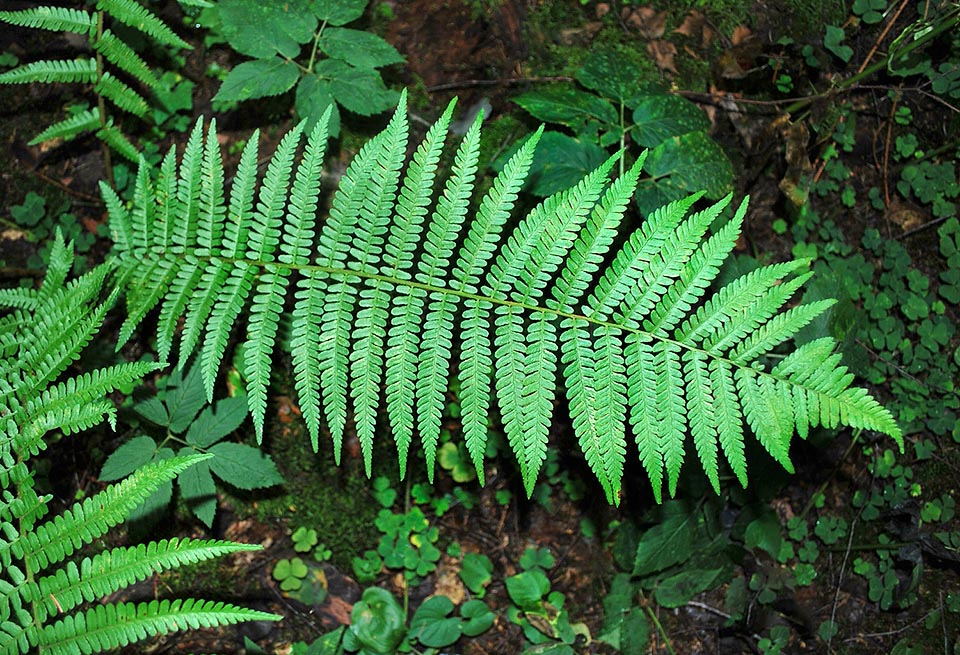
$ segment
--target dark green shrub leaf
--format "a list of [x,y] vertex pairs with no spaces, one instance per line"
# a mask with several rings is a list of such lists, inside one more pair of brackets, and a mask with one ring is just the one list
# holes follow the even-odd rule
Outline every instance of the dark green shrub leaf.
[[541,90],[525,93],[512,100],[538,120],[562,124],[577,130],[593,117],[609,124],[618,124],[619,118],[616,110],[610,102],[592,93],[587,93],[569,85],[559,85],[542,88]]
[[167,426],[170,419],[166,406],[154,395],[141,401],[134,405],[134,411],[142,417],[155,424],[161,426]]
[[682,606],[689,602],[693,597],[702,592],[711,588],[724,569],[687,569],[662,581],[655,590],[654,595],[658,603],[664,607],[673,608]]
[[637,548],[632,574],[635,577],[642,577],[685,561],[691,557],[697,534],[696,516],[689,512],[681,502],[673,501],[664,505],[663,511],[664,519],[643,533]]
[[327,59],[317,63],[314,69],[318,76],[329,81],[331,91],[338,103],[351,112],[365,116],[377,114],[392,108],[400,97],[397,92],[387,89],[378,71],[367,68],[357,68],[337,59]]
[[[180,473],[177,480],[181,495],[192,512],[208,527],[212,527],[216,509],[216,486],[210,470],[209,461],[203,461]],[[185,448],[180,451],[181,455],[193,454],[193,448]]]
[[182,433],[186,430],[206,403],[206,396],[199,367],[195,367],[184,375],[184,371],[176,370],[170,375],[165,388],[164,402],[169,414],[169,420],[168,427],[171,432]]
[[243,54],[258,58],[268,58],[278,53],[290,59],[299,55],[301,45],[312,38],[317,27],[317,19],[310,10],[305,0],[285,0],[281,2],[261,2],[257,0],[222,0],[218,5],[222,35],[233,48]]
[[652,179],[642,179],[638,185],[637,200],[642,213],[647,214],[660,207],[695,190],[705,190],[708,197],[719,198],[729,191],[733,177],[732,165],[718,144],[702,131],[669,138],[650,151],[644,165],[644,170]]
[[278,57],[267,59],[261,59],[242,63],[230,71],[214,98],[218,101],[238,101],[279,95],[293,88],[300,76],[298,67],[292,62],[286,61]]
[[649,85],[641,78],[645,67],[642,61],[630,51],[616,51],[606,48],[593,50],[576,76],[583,85],[610,99],[627,104],[640,93],[649,90]]
[[393,46],[377,35],[372,33],[353,29],[332,27],[326,29],[318,43],[318,48],[330,57],[343,60],[358,68],[375,68],[406,61]]
[[709,121],[704,113],[694,104],[681,96],[671,95],[650,95],[640,98],[634,108],[633,119],[636,124],[631,133],[632,140],[644,147],[655,147],[668,138],[698,131],[706,131],[710,126]]
[[272,486],[283,483],[283,479],[272,460],[258,449],[241,444],[225,442],[216,444],[208,450],[216,456],[210,460],[210,468],[218,477],[236,487],[247,490]]
[[231,433],[239,427],[247,416],[248,409],[246,395],[239,395],[220,400],[213,405],[205,408],[190,426],[185,437],[187,442],[199,448],[205,448]]
[[539,196],[548,196],[570,187],[578,182],[589,172],[594,170],[608,158],[608,154],[600,147],[561,133],[546,131],[541,138],[531,166],[531,173],[528,179],[529,191]]
[[340,26],[356,20],[362,16],[369,0],[315,0],[311,4],[312,11],[319,20],[327,22],[331,25]]
[[157,452],[157,444],[150,436],[140,435],[123,444],[107,458],[101,470],[100,477],[101,481],[115,481],[127,476],[153,459]]
[[328,125],[330,137],[339,137],[340,115],[333,94],[330,83],[312,74],[304,74],[297,85],[294,106],[299,118],[306,121],[305,131],[310,131],[316,123],[322,118],[325,111],[332,105],[332,110]]

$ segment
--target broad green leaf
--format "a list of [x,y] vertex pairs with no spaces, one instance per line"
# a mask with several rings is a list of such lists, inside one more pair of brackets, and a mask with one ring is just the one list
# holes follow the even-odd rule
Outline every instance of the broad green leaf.
[[[216,486],[210,470],[209,460],[198,463],[179,474],[177,481],[181,496],[190,509],[208,528],[212,527],[217,505],[216,498]],[[184,455],[196,452],[193,448],[182,448],[179,454]]]
[[133,410],[142,417],[155,424],[161,426],[166,426],[169,422],[169,414],[165,405],[154,395],[134,404]]
[[640,98],[634,106],[633,119],[635,125],[631,132],[632,139],[642,147],[655,147],[669,137],[683,135],[691,132],[707,130],[711,125],[705,114],[695,104],[680,96],[672,95],[651,95]]
[[390,592],[377,587],[372,587],[365,590],[360,601],[354,604],[351,614],[351,624],[349,631],[361,646],[372,653],[393,653],[405,634],[405,616],[402,608]]
[[362,16],[369,0],[314,0],[311,4],[312,11],[319,20],[326,21],[331,25],[340,26],[358,19]]
[[179,434],[185,432],[199,412],[206,404],[206,399],[199,367],[195,367],[183,378],[183,371],[175,370],[169,377],[165,391],[164,402],[169,413],[169,422],[168,427],[170,431]]
[[136,470],[151,461],[156,454],[158,448],[156,442],[150,436],[140,435],[123,444],[106,459],[99,476],[101,481],[113,481],[121,479],[131,474]]
[[644,532],[637,548],[632,574],[635,577],[642,577],[665,569],[689,559],[693,553],[693,548],[696,541],[697,531],[695,516],[680,501],[671,501],[664,505],[662,513],[663,519]]
[[540,140],[531,165],[531,172],[527,182],[529,191],[539,196],[548,196],[571,187],[603,163],[609,157],[605,151],[592,143],[588,143],[558,132],[546,131]]
[[216,456],[209,461],[211,470],[224,481],[238,488],[247,490],[252,489],[269,487],[283,483],[283,479],[272,460],[258,449],[246,445],[228,442],[215,444],[208,451]]
[[505,582],[508,593],[512,601],[523,611],[540,611],[542,598],[550,591],[550,582],[546,575],[543,571],[537,569],[523,572],[516,575],[508,577]]
[[285,0],[281,2],[263,2],[259,0],[222,0],[218,4],[222,35],[237,52],[256,58],[268,58],[278,53],[289,58],[298,57],[302,44],[311,40],[317,27],[317,21],[306,0]]
[[330,57],[343,60],[358,68],[376,68],[405,61],[403,57],[394,47],[379,36],[370,32],[344,28],[332,27],[326,29],[318,43],[319,49]]
[[704,190],[709,198],[718,198],[729,192],[733,178],[732,165],[718,144],[704,132],[700,131],[669,138],[650,151],[644,165],[644,171],[652,177],[641,180],[638,186],[637,201],[642,213],[646,215],[674,200],[699,190]]
[[466,602],[461,606],[460,612],[465,621],[462,626],[462,631],[465,636],[472,637],[483,633],[492,626],[496,616],[484,602],[480,600],[474,599]]
[[223,82],[214,99],[220,101],[238,101],[279,95],[291,89],[300,77],[299,68],[292,62],[286,61],[278,57],[267,59],[260,59],[243,63],[232,69]]
[[380,113],[394,107],[399,97],[397,92],[387,89],[378,71],[367,68],[356,68],[343,61],[334,59],[327,59],[317,63],[314,69],[315,74],[322,80],[329,82],[332,93],[337,102],[346,109],[357,114],[366,116]]
[[410,635],[425,646],[432,648],[440,648],[448,646],[457,641],[461,635],[461,621],[457,618],[450,616],[454,609],[454,603],[447,597],[439,594],[424,601],[414,614],[410,622]]
[[651,86],[644,80],[644,71],[650,67],[632,51],[607,48],[597,48],[592,51],[577,74],[577,79],[585,86],[616,102],[627,104],[640,93],[647,93]]
[[340,116],[329,81],[319,79],[315,74],[304,74],[297,85],[294,108],[299,118],[306,121],[304,131],[308,133],[312,130],[317,121],[321,119],[328,106],[333,105],[333,107],[328,125],[328,132],[331,137],[339,137],[340,123]]
[[654,597],[661,606],[673,608],[685,605],[698,594],[712,588],[724,569],[717,569],[687,569],[660,582],[654,593]]
[[481,598],[484,593],[486,585],[491,581],[493,569],[493,565],[489,557],[484,554],[469,552],[464,554],[461,569],[459,574],[461,579],[470,591]]
[[522,94],[512,100],[538,120],[566,125],[577,131],[590,119],[595,118],[607,124],[619,124],[618,112],[610,102],[592,93],[582,91],[570,85],[557,85]]
[[237,429],[246,417],[248,412],[246,396],[239,395],[220,400],[213,405],[205,408],[190,426],[186,434],[185,438],[188,443],[199,448],[206,448]]
[[[127,521],[131,523],[138,523],[141,527],[150,525],[166,512],[172,499],[173,487],[172,482],[165,482],[158,487],[156,491],[139,506],[129,514]],[[156,453],[155,460],[160,461],[172,458],[176,455],[171,448],[160,448]]]

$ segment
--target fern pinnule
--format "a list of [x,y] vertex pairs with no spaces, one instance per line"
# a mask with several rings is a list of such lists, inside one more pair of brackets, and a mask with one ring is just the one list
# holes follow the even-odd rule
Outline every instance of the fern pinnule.
[[83,655],[115,649],[157,635],[191,629],[208,628],[253,620],[278,620],[276,615],[246,609],[222,602],[178,599],[174,600],[156,600],[140,603],[119,603],[94,606],[82,613],[65,617],[54,624],[45,627],[39,640],[44,652],[53,655]]
[[98,0],[97,9],[105,12],[120,22],[146,34],[163,44],[182,49],[193,49],[190,45],[174,33],[167,25],[148,10],[133,0]]
[[7,84],[24,84],[38,82],[48,83],[53,82],[72,83],[70,82],[94,83],[97,74],[96,63],[93,59],[82,58],[75,60],[47,60],[32,62],[0,74],[0,83]]
[[97,81],[94,87],[95,92],[107,99],[119,108],[135,115],[140,118],[144,117],[149,109],[148,103],[142,96],[109,72],[104,72]]
[[[807,437],[812,426],[846,424],[880,430],[901,441],[901,435],[890,414],[851,382],[838,360],[820,357],[820,350],[802,350],[803,365],[790,359],[768,372],[765,359],[830,304],[828,300],[783,309],[807,278],[807,260],[763,266],[711,292],[723,262],[733,250],[747,208],[744,202],[711,237],[707,233],[730,203],[730,198],[691,213],[699,193],[654,211],[616,250],[618,229],[643,167],[640,161],[609,183],[613,157],[573,188],[550,197],[516,223],[510,219],[541,132],[519,146],[470,215],[468,209],[478,167],[480,126],[476,121],[459,146],[441,192],[435,190],[450,106],[431,129],[403,172],[408,135],[405,105],[401,104],[387,128],[362,147],[341,178],[325,221],[314,226],[322,131],[311,134],[303,160],[293,163],[299,130],[267,169],[254,210],[256,145],[247,144],[227,208],[214,191],[219,177],[212,130],[202,148],[211,191],[200,193],[211,232],[222,222],[223,242],[186,232],[184,246],[168,247],[157,236],[149,210],[135,206],[130,212],[109,198],[116,227],[118,268],[139,321],[144,307],[161,306],[160,348],[166,353],[179,315],[186,315],[180,343],[181,360],[199,348],[208,386],[214,380],[236,318],[249,310],[244,340],[247,377],[257,380],[251,405],[258,431],[265,420],[266,392],[282,308],[292,301],[291,351],[296,389],[314,447],[325,419],[338,462],[351,406],[366,470],[370,468],[382,391],[402,474],[416,427],[432,477],[448,378],[456,370],[465,444],[482,480],[492,392],[527,492],[531,492],[544,458],[560,381],[570,405],[575,434],[609,501],[620,499],[628,424],[657,499],[677,491],[688,433],[712,487],[719,488],[721,453],[740,482],[746,482],[743,422],[748,423],[762,445],[787,467],[792,432]],[[160,216],[168,193],[152,191],[144,180],[142,197],[154,193]],[[130,267],[158,267],[158,273],[128,273]],[[156,281],[170,288],[155,300]],[[152,231],[151,242],[140,248],[141,235]]]
[[148,579],[155,574],[234,553],[260,549],[255,545],[248,545],[216,540],[174,539],[116,548],[83,559],[79,564],[71,561],[53,573],[38,578],[30,590],[22,592],[26,600],[37,604],[39,616],[39,621],[46,621],[47,617],[70,611],[85,602],[93,602],[139,581]]
[[83,133],[94,131],[100,126],[100,115],[97,107],[86,110],[50,125],[30,140],[28,145],[36,145],[46,141],[58,138],[69,140]]
[[129,45],[113,34],[111,30],[105,29],[94,44],[94,48],[109,62],[141,82],[148,87],[155,89],[160,87],[160,81],[144,60]]
[[0,20],[16,26],[55,31],[64,31],[85,34],[95,27],[95,19],[91,14],[82,10],[71,8],[42,6],[16,11],[0,11]]

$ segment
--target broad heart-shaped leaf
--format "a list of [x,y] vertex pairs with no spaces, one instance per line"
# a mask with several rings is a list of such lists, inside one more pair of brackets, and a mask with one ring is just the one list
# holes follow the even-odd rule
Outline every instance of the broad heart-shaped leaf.
[[[609,156],[604,150],[595,145],[558,132],[545,131],[540,140],[530,168],[530,174],[527,181],[527,189],[533,194],[544,197],[571,187],[582,179],[586,174],[600,166]],[[506,162],[507,157],[503,156],[499,161]]]
[[643,169],[650,177],[639,182],[636,198],[642,214],[646,215],[663,206],[696,190],[704,190],[709,198],[719,198],[729,191],[733,178],[733,167],[718,144],[704,132],[700,131],[668,138],[649,152]]
[[211,470],[224,481],[236,487],[247,490],[268,487],[284,483],[283,479],[272,460],[259,449],[241,444],[226,442],[213,445],[208,451],[216,456],[209,461]]
[[335,26],[344,25],[362,17],[369,0],[313,0],[310,4],[315,16],[320,20]]
[[157,453],[158,446],[152,437],[141,435],[131,439],[116,449],[106,460],[101,470],[99,478],[103,481],[113,481],[121,479],[131,474],[136,470],[151,461]]
[[556,85],[525,93],[513,99],[513,102],[521,106],[535,118],[541,121],[559,123],[570,127],[579,133],[588,120],[595,118],[609,125],[619,124],[618,112],[610,102],[592,93],[583,91],[571,85]]
[[302,45],[312,38],[317,27],[317,17],[310,11],[308,0],[284,0],[280,2],[265,2],[261,0],[221,0],[217,5],[221,23],[221,33],[234,50],[251,57],[268,58],[278,53],[289,58],[297,57]]
[[631,139],[643,147],[655,147],[668,138],[698,131],[706,131],[710,126],[709,121],[704,113],[695,104],[679,95],[649,95],[638,98],[633,105],[633,120],[635,124],[631,131]]
[[364,68],[376,68],[406,61],[394,47],[379,36],[370,32],[338,27],[326,28],[318,42],[318,48],[330,57],[346,61],[355,67]]
[[300,77],[300,72],[296,64],[275,56],[269,59],[259,59],[242,63],[232,69],[224,80],[214,99],[220,101],[239,101],[279,95],[291,89]]
[[334,97],[338,103],[351,112],[365,116],[377,114],[392,108],[396,104],[399,94],[386,88],[380,75],[376,70],[368,68],[358,68],[338,59],[327,59],[317,63],[313,71],[320,79],[328,82]]
[[472,599],[464,603],[460,609],[461,616],[465,620],[461,628],[464,635],[471,637],[481,634],[492,626],[496,616],[482,600]]
[[429,598],[423,602],[414,614],[410,622],[410,636],[418,640],[422,644],[430,648],[441,648],[451,645],[461,637],[461,620],[450,616],[454,609],[454,604],[447,596],[438,595]]
[[524,571],[518,574],[506,578],[505,582],[508,594],[517,607],[526,612],[535,612],[542,609],[541,602],[543,598],[550,590],[550,582],[545,573],[538,569]]
[[245,394],[218,400],[214,405],[206,407],[191,424],[185,436],[187,443],[198,448],[206,448],[229,434],[238,428],[246,417],[248,412],[247,400]]
[[[217,505],[216,498],[216,485],[210,470],[209,460],[197,464],[180,473],[177,478],[177,482],[182,498],[189,508],[208,528],[212,527]],[[179,454],[185,455],[197,452],[192,448],[182,448]]]
[[304,131],[309,133],[320,119],[322,118],[328,107],[332,107],[328,125],[328,132],[331,137],[338,137],[340,128],[340,116],[329,81],[322,80],[312,73],[307,73],[302,76],[296,88],[295,101],[294,107],[298,117],[305,122]]
[[632,51],[598,48],[592,51],[576,75],[578,82],[613,101],[626,104],[640,93],[648,93],[652,87],[643,77],[646,67]]

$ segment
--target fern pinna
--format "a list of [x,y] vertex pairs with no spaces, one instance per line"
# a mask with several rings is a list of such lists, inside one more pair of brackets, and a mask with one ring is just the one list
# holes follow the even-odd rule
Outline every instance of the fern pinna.
[[62,655],[82,655],[114,649],[161,633],[254,620],[275,620],[280,617],[219,602],[191,600],[103,603],[96,601],[159,572],[238,551],[260,548],[214,540],[172,539],[137,546],[112,548],[82,559],[74,557],[81,547],[95,542],[121,522],[156,489],[208,455],[170,458],[141,468],[123,482],[111,486],[44,522],[51,497],[37,494],[28,461],[45,448],[44,436],[51,430],[69,434],[115,418],[115,407],[105,394],[133,382],[157,367],[152,363],[124,363],[58,381],[99,327],[114,298],[100,299],[100,290],[110,270],[103,266],[65,285],[74,258],[58,234],[46,276],[40,289],[0,289],[0,307],[15,308],[0,319],[0,526],[0,655],[15,655],[31,652]]
[[802,438],[811,426],[845,424],[902,437],[890,414],[852,381],[827,339],[807,343],[767,371],[764,358],[832,303],[825,301],[781,309],[809,276],[807,260],[761,267],[710,294],[707,290],[735,243],[746,208],[744,203],[723,229],[708,237],[708,228],[729,200],[690,214],[698,194],[657,210],[612,254],[619,224],[636,186],[643,161],[609,184],[614,157],[570,189],[546,199],[511,228],[511,212],[529,169],[539,131],[516,152],[468,218],[478,169],[480,118],[461,140],[449,175],[437,175],[452,103],[428,132],[404,171],[409,128],[403,101],[385,130],[365,145],[343,175],[325,221],[316,223],[321,164],[327,139],[325,119],[314,127],[296,164],[301,126],[285,135],[260,182],[256,175],[258,135],[249,138],[227,200],[214,125],[205,138],[198,122],[178,167],[172,149],[164,159],[156,185],[142,163],[131,208],[104,186],[118,266],[128,302],[128,318],[120,334],[124,341],[152,308],[159,306],[158,342],[162,359],[170,353],[181,317],[179,356],[181,364],[198,348],[207,392],[211,394],[234,322],[247,310],[244,346],[250,408],[259,434],[264,422],[267,389],[281,314],[292,305],[290,348],[300,406],[316,449],[321,417],[329,427],[337,457],[351,406],[368,474],[382,395],[403,473],[410,444],[417,433],[432,473],[446,388],[453,369],[460,382],[464,439],[481,478],[492,385],[509,445],[516,456],[528,493],[544,460],[559,370],[581,448],[611,502],[617,502],[626,452],[628,423],[658,499],[666,476],[670,493],[675,492],[688,431],[712,485],[717,489],[720,452],[745,485],[744,418],[763,446],[786,467],[794,425]]

